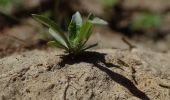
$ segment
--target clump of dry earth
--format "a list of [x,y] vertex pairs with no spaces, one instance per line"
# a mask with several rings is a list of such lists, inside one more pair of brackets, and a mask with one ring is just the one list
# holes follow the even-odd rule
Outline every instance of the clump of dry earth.
[[170,57],[170,53],[157,53],[149,50],[137,49],[133,49],[132,51],[120,49],[102,49],[94,50],[87,52],[76,58],[70,58],[69,56],[65,55],[63,51],[49,48],[51,49],[45,50],[36,50],[20,53],[22,54],[14,54],[8,57],[0,58],[0,99],[3,100],[77,100],[75,99],[82,100],[136,100],[142,99],[145,100],[170,100],[170,63],[169,61]]

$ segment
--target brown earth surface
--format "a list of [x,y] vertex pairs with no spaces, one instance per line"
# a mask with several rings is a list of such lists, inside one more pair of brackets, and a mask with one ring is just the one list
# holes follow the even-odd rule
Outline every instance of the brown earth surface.
[[35,50],[18,54],[11,55],[11,56],[0,59],[0,99],[3,100],[68,100],[121,100],[137,100],[141,99],[146,100],[170,100],[170,63],[169,61],[170,57],[170,53],[163,54],[147,50],[133,49],[132,51],[119,49],[101,49],[89,51],[74,59],[64,54],[62,50],[47,49],[49,50]]

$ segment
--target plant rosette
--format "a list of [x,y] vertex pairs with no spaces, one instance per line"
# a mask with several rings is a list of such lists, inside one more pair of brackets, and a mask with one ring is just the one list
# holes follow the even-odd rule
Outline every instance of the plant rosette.
[[32,15],[34,19],[35,19],[48,27],[49,27],[49,32],[53,37],[56,40],[52,41],[49,41],[48,44],[55,47],[65,49],[65,51],[69,53],[70,54],[76,55],[84,51],[93,47],[97,46],[97,43],[89,45],[86,45],[86,43],[91,35],[94,27],[94,25],[98,24],[99,25],[105,25],[108,23],[102,19],[101,19],[97,17],[92,14],[89,14],[88,19],[84,21],[83,21],[80,13],[78,12],[76,12],[72,17],[71,21],[68,27],[68,35],[65,35],[62,29],[53,21],[48,18],[41,15],[34,14]]

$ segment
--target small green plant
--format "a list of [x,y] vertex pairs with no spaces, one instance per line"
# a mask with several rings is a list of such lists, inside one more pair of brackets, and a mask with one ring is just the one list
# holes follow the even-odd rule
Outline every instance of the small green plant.
[[33,18],[34,18],[39,21],[43,24],[49,27],[49,32],[55,39],[55,41],[49,41],[48,44],[55,47],[64,49],[70,54],[76,55],[86,50],[95,46],[97,46],[97,43],[90,45],[85,45],[89,38],[92,33],[92,31],[95,23],[96,24],[107,24],[107,22],[99,18],[94,16],[93,14],[89,14],[88,18],[87,20],[83,22],[82,18],[79,12],[76,12],[72,17],[71,21],[68,27],[68,35],[66,36],[63,31],[59,28],[57,24],[48,18],[44,17],[45,16],[33,14]]

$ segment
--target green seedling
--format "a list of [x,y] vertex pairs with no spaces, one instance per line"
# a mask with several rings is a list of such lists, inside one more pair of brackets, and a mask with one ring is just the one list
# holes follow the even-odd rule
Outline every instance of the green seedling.
[[70,54],[76,55],[84,51],[93,47],[97,46],[97,43],[90,45],[85,45],[92,33],[93,27],[94,29],[94,24],[102,24],[106,25],[107,23],[107,22],[99,18],[94,16],[93,14],[89,14],[88,19],[85,21],[83,21],[81,16],[79,12],[76,12],[72,17],[71,21],[68,27],[68,35],[65,35],[63,31],[59,28],[57,24],[48,18],[44,17],[45,16],[33,14],[33,18],[34,18],[40,22],[48,27],[49,27],[49,33],[53,36],[55,40],[53,41],[49,41],[48,44],[55,47],[64,49]]

